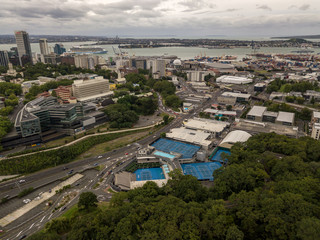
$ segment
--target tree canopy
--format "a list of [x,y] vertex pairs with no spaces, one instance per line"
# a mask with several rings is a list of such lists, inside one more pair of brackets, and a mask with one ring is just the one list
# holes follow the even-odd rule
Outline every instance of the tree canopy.
[[94,193],[90,192],[83,192],[82,194],[81,192],[78,203],[78,207],[79,209],[83,209],[87,210],[91,207],[97,207],[97,203],[98,203],[97,197]]

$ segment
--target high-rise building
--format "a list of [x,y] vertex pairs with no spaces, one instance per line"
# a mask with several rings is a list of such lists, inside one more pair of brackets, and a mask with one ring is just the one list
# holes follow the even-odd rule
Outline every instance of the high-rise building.
[[40,50],[41,54],[46,55],[50,54],[49,53],[49,49],[48,45],[47,40],[46,38],[42,38],[40,39],[39,40]]
[[59,55],[64,53],[65,51],[66,53],[66,49],[65,49],[63,44],[55,44],[54,49],[54,53],[58,54]]
[[18,52],[20,64],[22,66],[26,63],[30,62],[31,64],[32,62],[32,55],[30,42],[28,33],[24,31],[15,31],[15,35]]
[[9,62],[8,52],[6,51],[0,51],[0,66],[8,66]]
[[76,55],[74,56],[75,66],[78,67],[88,69],[94,69],[95,67],[95,66],[99,64],[99,56],[93,55],[83,54],[85,55]]
[[157,74],[160,78],[161,77],[165,76],[166,64],[165,60],[163,59],[153,59],[155,60],[151,60],[150,65],[152,68],[152,72],[153,74]]

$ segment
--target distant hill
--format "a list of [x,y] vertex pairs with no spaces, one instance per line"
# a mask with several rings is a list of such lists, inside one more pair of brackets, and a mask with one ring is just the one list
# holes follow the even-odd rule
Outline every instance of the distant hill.
[[271,37],[271,39],[287,39],[298,38],[302,39],[300,38],[309,39],[320,39],[320,35],[303,35],[299,36],[295,36],[279,37]]

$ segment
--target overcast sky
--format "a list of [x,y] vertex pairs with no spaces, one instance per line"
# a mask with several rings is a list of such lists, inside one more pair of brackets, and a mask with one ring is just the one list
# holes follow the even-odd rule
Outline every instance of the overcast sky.
[[0,0],[0,34],[12,34],[14,30],[27,30],[30,34],[73,35],[94,35],[112,37],[117,36],[163,36],[167,35],[182,36],[205,36],[214,35],[237,36],[277,36],[311,34],[320,34],[320,0],[314,0],[192,0]]

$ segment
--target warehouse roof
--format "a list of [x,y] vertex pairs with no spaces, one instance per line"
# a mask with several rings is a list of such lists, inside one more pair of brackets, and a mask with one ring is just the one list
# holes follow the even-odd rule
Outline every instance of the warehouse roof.
[[282,112],[280,111],[276,120],[276,121],[283,122],[288,122],[293,123],[294,121],[295,114],[290,112]]
[[195,118],[193,119],[189,119],[189,120],[184,122],[184,125],[188,128],[194,129],[198,129],[210,132],[222,132],[230,123],[225,122],[217,121],[206,119]]
[[216,82],[220,83],[218,82],[227,83],[238,84],[242,84],[251,83],[253,80],[249,78],[241,77],[231,76],[227,75],[223,75],[223,76],[217,78],[216,81]]
[[173,139],[187,142],[197,144],[204,146],[209,146],[211,143],[211,141],[207,140],[210,136],[210,133],[207,133],[203,131],[199,130],[186,129],[185,127],[180,127],[182,128],[175,128],[171,129],[171,132],[166,134],[166,137],[171,138]]
[[247,115],[253,116],[262,117],[264,112],[265,112],[267,108],[262,106],[253,106],[251,110],[249,111]]
[[221,94],[223,96],[232,97],[239,98],[237,97],[242,98],[243,98],[247,99],[251,97],[251,95],[249,94],[238,93],[232,92],[225,92]]

